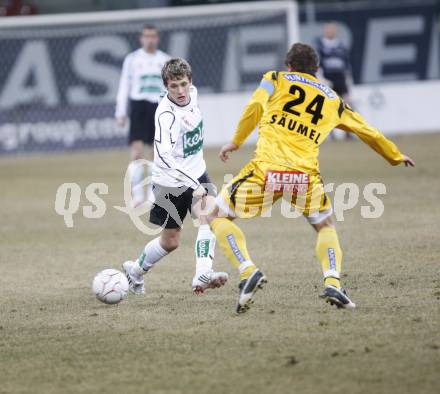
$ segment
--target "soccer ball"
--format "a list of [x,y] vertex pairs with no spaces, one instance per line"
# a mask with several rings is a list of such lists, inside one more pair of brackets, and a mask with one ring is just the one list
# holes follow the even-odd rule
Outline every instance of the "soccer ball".
[[129,284],[127,279],[125,275],[121,272],[117,270],[113,269],[105,269],[97,274],[94,279],[92,285],[93,293],[96,295],[97,299],[107,304],[116,304],[118,303],[127,297],[129,290]]

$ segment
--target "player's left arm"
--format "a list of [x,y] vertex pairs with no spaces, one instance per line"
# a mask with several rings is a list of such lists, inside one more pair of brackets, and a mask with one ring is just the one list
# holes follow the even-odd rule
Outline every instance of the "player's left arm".
[[127,113],[129,97],[130,85],[130,79],[131,55],[128,55],[124,60],[121,73],[118,89],[116,100],[115,118],[120,119],[121,124],[123,121],[121,120],[127,117]]
[[401,163],[405,163],[405,166],[415,167],[415,163],[409,156],[402,154],[397,146],[383,135],[378,129],[374,128],[367,124],[360,114],[354,111],[346,104],[341,101],[340,114],[340,123],[336,127],[346,131],[355,133],[360,139],[388,161],[392,165],[397,165]]
[[257,126],[264,112],[264,108],[267,102],[272,95],[275,89],[273,76],[273,71],[265,74],[258,88],[254,92],[251,98],[247,104],[242,114],[231,142],[223,146],[220,151],[219,156],[222,161],[226,161],[229,157],[228,154],[238,149]]

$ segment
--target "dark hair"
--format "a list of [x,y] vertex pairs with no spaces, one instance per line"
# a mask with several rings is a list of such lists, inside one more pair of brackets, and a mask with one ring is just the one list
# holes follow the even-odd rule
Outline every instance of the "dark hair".
[[290,66],[293,70],[297,72],[301,72],[310,74],[315,75],[318,70],[319,66],[319,57],[315,50],[310,46],[305,44],[299,43],[294,43],[290,49],[287,53],[285,59],[285,65]]
[[155,30],[157,32],[158,30],[156,26],[152,24],[148,23],[147,23],[143,25],[142,31],[147,30]]
[[192,72],[190,64],[182,58],[172,58],[166,62],[162,69],[161,74],[164,85],[167,86],[169,80],[183,79],[186,75],[191,82],[192,79]]

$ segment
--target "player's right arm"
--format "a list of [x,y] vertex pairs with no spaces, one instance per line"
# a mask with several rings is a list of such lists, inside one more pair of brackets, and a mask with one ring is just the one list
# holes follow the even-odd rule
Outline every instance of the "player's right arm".
[[128,103],[130,86],[130,55],[124,59],[119,85],[117,96],[116,103],[115,117],[117,121],[119,126],[124,126],[127,118]]
[[392,165],[397,165],[403,162],[407,166],[414,166],[415,162],[408,156],[402,154],[397,146],[383,135],[378,129],[374,128],[367,124],[360,114],[354,111],[346,104],[341,101],[341,105],[339,110],[340,114],[340,122],[336,127],[345,131],[354,133],[364,142],[384,158]]
[[274,92],[276,78],[274,78],[275,72],[269,72],[264,75],[258,88],[254,92],[251,98],[247,104],[242,114],[231,142],[223,146],[220,151],[219,156],[222,161],[225,161],[229,158],[228,153],[237,150],[243,143],[255,128],[258,124],[264,112],[264,108],[267,102]]

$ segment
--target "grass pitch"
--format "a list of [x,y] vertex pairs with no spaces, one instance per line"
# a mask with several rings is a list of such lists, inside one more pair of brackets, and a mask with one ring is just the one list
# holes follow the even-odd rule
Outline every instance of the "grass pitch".
[[[363,219],[359,211],[364,199],[337,224],[343,255],[344,284],[358,307],[354,312],[337,310],[317,299],[322,286],[320,266],[314,255],[315,233],[303,219],[286,219],[281,216],[279,205],[273,211],[273,217],[239,222],[247,237],[251,255],[268,276],[269,284],[256,297],[256,303],[248,314],[235,315],[237,275],[217,248],[215,267],[230,273],[230,281],[225,288],[197,297],[192,294],[190,285],[194,269],[193,244],[196,232],[190,221],[186,221],[182,247],[160,263],[146,277],[147,296],[130,298],[115,307],[101,304],[92,295],[90,285],[96,272],[105,268],[118,268],[126,258],[136,258],[149,238],[138,231],[126,215],[114,209],[113,205],[123,205],[123,176],[127,161],[127,151],[77,153],[42,157],[0,159],[1,216],[0,337],[0,393],[108,393],[112,392],[172,394],[189,393],[434,393],[440,392],[440,300],[439,259],[440,255],[439,158],[440,134],[394,138],[401,150],[416,159],[417,168],[391,167],[361,142],[328,142],[321,148],[321,170],[326,183],[356,182],[362,189],[368,182],[382,182],[386,185],[385,212],[380,219]],[[109,184],[109,194],[103,197],[107,207],[106,215],[100,220],[83,219],[81,211],[73,217],[74,227],[69,230],[54,209],[55,191],[63,182],[77,182],[83,190],[91,181]],[[243,149],[226,166],[218,161],[214,149],[206,152],[210,175],[220,187],[224,173],[235,173],[252,155],[251,149]],[[82,194],[80,208],[89,204]]]

